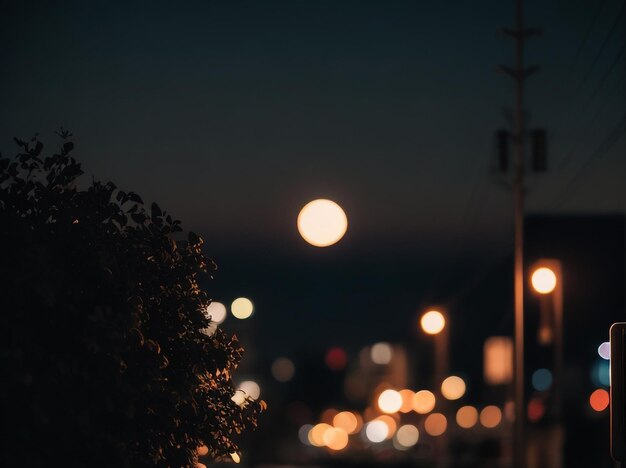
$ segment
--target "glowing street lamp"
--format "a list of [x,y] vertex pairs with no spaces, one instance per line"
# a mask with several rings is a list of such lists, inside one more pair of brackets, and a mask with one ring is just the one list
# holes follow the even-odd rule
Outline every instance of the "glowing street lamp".
[[436,310],[430,310],[423,315],[420,321],[421,329],[426,333],[430,335],[436,335],[440,333],[444,330],[446,322],[444,315],[440,312]]
[[557,285],[557,277],[554,271],[547,267],[538,267],[532,274],[531,279],[531,283],[535,291],[541,294],[548,294],[552,293],[555,289]]

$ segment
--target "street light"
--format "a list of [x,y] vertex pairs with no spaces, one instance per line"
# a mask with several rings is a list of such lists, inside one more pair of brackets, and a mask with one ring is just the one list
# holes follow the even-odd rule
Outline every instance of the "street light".
[[531,282],[533,287],[535,291],[541,294],[549,294],[553,292],[556,287],[557,283],[557,277],[554,271],[547,267],[538,267],[533,273],[531,277]]
[[431,335],[436,335],[442,332],[445,326],[446,321],[444,315],[440,312],[436,310],[430,310],[423,315],[420,321],[420,324],[424,332]]

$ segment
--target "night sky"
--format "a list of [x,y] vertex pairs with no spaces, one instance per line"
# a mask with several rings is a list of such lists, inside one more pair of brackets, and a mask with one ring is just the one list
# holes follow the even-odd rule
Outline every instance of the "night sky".
[[[324,347],[343,340],[365,343],[375,339],[403,339],[417,309],[430,302],[447,300],[506,256],[511,247],[511,201],[505,177],[495,174],[494,130],[505,127],[513,101],[513,81],[496,69],[498,64],[513,65],[514,41],[497,33],[498,26],[513,26],[513,2],[317,1],[54,2],[29,0],[2,4],[0,15],[0,151],[13,154],[12,136],[28,137],[37,131],[50,146],[56,143],[53,133],[60,125],[74,132],[78,158],[87,172],[157,202],[207,239],[206,250],[221,265],[215,282],[209,286],[216,299],[228,302],[238,295],[248,295],[257,303],[255,346],[283,354],[295,346]],[[528,127],[548,129],[550,173],[528,177],[528,212],[587,213],[625,212],[626,139],[604,144],[611,134],[623,135],[626,95],[623,0],[532,1],[527,2],[526,25],[543,27],[544,36],[528,39],[526,63],[541,65],[541,72],[529,79],[527,89]],[[304,243],[294,227],[298,211],[307,202],[321,196],[341,203],[349,216],[349,232],[340,244],[322,251]]]

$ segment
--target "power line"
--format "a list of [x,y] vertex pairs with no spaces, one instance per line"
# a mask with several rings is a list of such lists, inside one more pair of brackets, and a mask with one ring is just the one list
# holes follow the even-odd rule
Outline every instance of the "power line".
[[[568,68],[568,76],[571,76],[574,70],[579,58],[589,39],[599,17],[607,2],[607,0],[601,0],[596,9],[591,19],[583,37],[577,48]],[[551,87],[552,89],[552,95],[558,90],[561,89],[561,82],[555,78]]]
[[606,4],[606,0],[602,0],[598,5],[587,29],[585,33],[581,42],[578,47],[570,65],[570,71],[573,69],[582,51],[588,40],[598,18],[600,13],[603,9]]
[[562,194],[561,198],[557,201],[556,205],[560,207],[573,195],[573,191],[580,179],[585,173],[589,169],[603,158],[616,142],[617,143],[626,131],[626,114],[625,112],[618,124],[613,128],[609,134],[601,143],[579,169],[566,187]]
[[[593,70],[616,29],[624,13],[624,8],[626,5],[626,0],[623,0],[621,8],[615,19],[600,48],[596,54],[591,64],[587,69],[583,77],[582,81],[579,82],[574,91],[575,95],[579,94],[582,87]],[[603,0],[597,7],[595,12],[583,38],[571,63],[568,74],[572,74],[581,52],[588,41],[591,33],[601,12],[606,4],[606,0]],[[619,61],[622,53],[620,52],[602,78],[600,83],[592,93],[584,107],[583,112],[587,109],[612,71]],[[563,128],[568,128],[572,122],[575,114],[570,111],[567,125]],[[554,91],[558,89],[555,84]]]
[[[595,123],[597,119],[602,113],[608,104],[614,101],[610,98],[612,97],[609,93],[606,97],[600,106],[585,127],[582,132],[578,132],[575,140],[570,150],[566,154],[560,162],[559,169],[564,169],[569,163],[576,150],[587,135]],[[626,78],[626,74],[622,74],[624,75],[618,80],[618,84],[621,84],[623,78]]]
[[623,1],[620,10],[613,23],[600,48],[596,54],[591,64],[583,76],[583,79],[580,85],[584,84],[601,56],[606,46],[610,40],[618,25],[621,24],[625,9],[626,5],[626,1]]
[[589,98],[583,110],[583,112],[587,110],[589,106],[594,99],[608,78],[611,74],[626,50],[626,42],[625,42],[609,67],[598,84],[593,92]]

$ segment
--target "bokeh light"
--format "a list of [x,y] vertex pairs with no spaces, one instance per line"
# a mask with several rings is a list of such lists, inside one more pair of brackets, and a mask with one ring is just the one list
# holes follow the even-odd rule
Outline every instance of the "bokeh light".
[[300,234],[306,242],[317,247],[326,247],[335,244],[345,235],[348,225],[346,214],[338,204],[330,200],[324,199],[317,199],[306,204],[299,213],[297,221],[297,227]]
[[370,356],[373,363],[380,365],[384,365],[389,364],[392,358],[393,354],[392,348],[389,344],[384,342],[380,342],[372,346],[370,350]]
[[213,322],[217,324],[221,324],[225,320],[227,313],[226,307],[222,303],[213,301],[207,307],[205,311],[205,315]]
[[478,412],[476,408],[472,406],[463,406],[457,411],[456,415],[456,419],[457,425],[464,429],[468,429],[475,426],[478,421]]
[[444,329],[445,325],[445,319],[442,313],[436,310],[432,310],[425,313],[422,317],[420,323],[422,328],[425,333],[433,335],[440,333]]
[[370,422],[365,425],[365,433],[367,440],[374,443],[378,443],[382,442],[387,438],[389,431],[387,424],[380,420],[375,420]]
[[244,406],[246,403],[246,393],[240,389],[237,389],[231,398],[231,400],[240,406]]
[[543,391],[547,390],[551,387],[553,380],[552,372],[550,370],[543,368],[536,370],[532,375],[532,385],[535,390],[539,391]]
[[534,289],[538,292],[542,294],[548,294],[552,292],[555,288],[557,283],[557,279],[555,273],[550,269],[545,267],[541,267],[534,271],[531,278],[531,282]]
[[388,429],[388,433],[387,434],[386,439],[388,439],[392,438],[396,431],[398,426],[395,419],[389,415],[382,415],[378,417],[374,420],[381,421],[386,425]]
[[272,374],[275,379],[280,382],[286,382],[290,381],[293,377],[295,371],[295,367],[293,363],[290,359],[283,357],[276,359],[273,363],[271,369]]
[[528,419],[532,422],[536,422],[542,419],[546,412],[546,406],[544,402],[541,398],[532,398],[529,402],[527,408],[527,413]]
[[259,398],[260,394],[260,388],[258,384],[251,380],[247,380],[249,381],[244,381],[239,385],[239,389],[245,393],[249,397],[255,400]]
[[418,443],[419,437],[419,430],[413,425],[408,424],[400,427],[397,432],[395,438],[397,442],[401,447],[408,448],[413,446]]
[[401,396],[402,400],[402,404],[399,410],[402,413],[408,413],[413,410],[413,399],[415,394],[412,390],[408,389],[404,389],[399,392]]
[[327,430],[323,433],[323,441],[326,446],[330,449],[335,451],[339,451],[345,448],[348,444],[348,434],[343,429],[334,427]]
[[311,445],[318,447],[324,447],[324,435],[326,431],[333,428],[329,424],[323,423],[319,423],[312,427],[308,435],[308,439]]
[[611,353],[610,344],[609,342],[603,342],[598,348],[598,353],[601,358],[605,360],[610,360]]
[[493,428],[499,425],[502,419],[502,413],[500,409],[496,406],[491,405],[484,408],[480,413],[480,421],[483,426],[487,428]]
[[513,401],[507,401],[504,406],[504,417],[509,421],[513,422],[515,419],[515,402]]
[[430,412],[434,409],[436,402],[435,395],[431,392],[427,390],[422,390],[415,393],[413,400],[413,408],[417,413],[422,414],[426,414]]
[[446,378],[441,385],[441,392],[444,397],[449,400],[456,400],[462,397],[465,393],[466,389],[466,385],[464,381],[461,377],[455,376],[451,376]]
[[591,379],[594,385],[599,386],[605,387],[609,387],[610,383],[610,362],[602,359],[597,359],[594,363],[591,370]]
[[309,434],[311,430],[312,430],[314,426],[310,424],[306,424],[301,426],[298,432],[298,436],[300,441],[305,445],[309,445],[308,446],[312,445],[309,439]]
[[513,342],[510,337],[500,336],[494,336],[487,339],[484,344],[484,358],[483,365],[485,382],[491,385],[500,385],[510,383],[513,378]]
[[252,315],[254,308],[252,301],[250,299],[243,297],[239,297],[232,302],[231,307],[231,312],[236,318],[241,319],[247,319]]
[[208,448],[206,445],[202,445],[198,447],[196,451],[197,451],[198,456],[206,456],[208,453]]
[[377,402],[379,408],[382,412],[387,413],[395,413],[399,411],[402,405],[402,397],[399,392],[394,390],[389,389],[382,392],[379,396]]
[[329,369],[336,371],[342,370],[347,364],[347,354],[342,348],[338,347],[333,347],[327,351],[325,358],[325,362]]
[[601,412],[605,410],[609,405],[610,401],[610,397],[608,392],[604,389],[596,389],[590,396],[589,403],[593,410],[597,412]]
[[333,419],[333,427],[339,428],[343,430],[348,434],[352,434],[358,431],[359,427],[359,422],[356,415],[354,413],[347,411],[342,411],[335,415]]
[[424,428],[427,433],[432,436],[440,436],[446,431],[447,427],[447,419],[443,414],[439,413],[433,413],[428,415],[424,423]]

